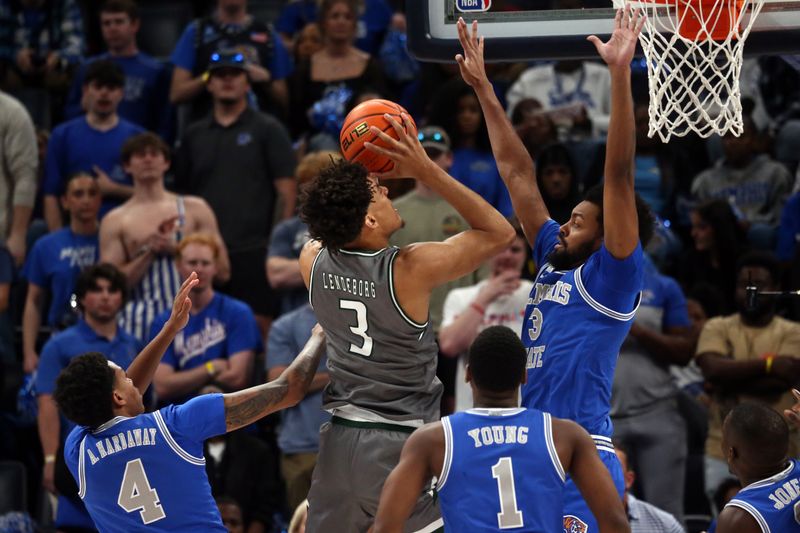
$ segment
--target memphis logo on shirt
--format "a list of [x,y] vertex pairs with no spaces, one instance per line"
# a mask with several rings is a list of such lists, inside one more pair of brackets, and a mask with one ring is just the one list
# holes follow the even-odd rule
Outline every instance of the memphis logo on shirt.
[[96,261],[96,245],[86,245],[88,246],[68,247],[61,249],[59,256],[59,260],[62,261],[68,260],[71,268],[77,267],[81,269],[93,265]]
[[491,0],[457,0],[456,5],[457,10],[461,12],[483,12],[488,11],[491,7]]
[[220,321],[213,318],[205,318],[203,326],[200,330],[193,333],[187,333],[185,329],[175,337],[174,346],[174,350],[177,357],[180,368],[186,368],[188,362],[197,357],[205,354],[208,349],[222,342],[226,339],[226,333],[225,324]]

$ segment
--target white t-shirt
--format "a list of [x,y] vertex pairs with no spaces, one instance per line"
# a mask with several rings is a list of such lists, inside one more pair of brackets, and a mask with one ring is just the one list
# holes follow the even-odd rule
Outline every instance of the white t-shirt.
[[[479,332],[490,326],[499,325],[507,326],[519,336],[524,320],[524,312],[533,284],[530,280],[521,280],[520,286],[514,293],[500,297],[487,306],[484,316],[479,326]],[[446,327],[453,323],[457,317],[469,307],[486,281],[485,280],[475,285],[451,290],[446,297],[443,310],[442,328]],[[456,411],[461,411],[472,408],[473,399],[470,386],[465,381],[465,373],[466,357],[462,354],[457,368],[455,389]]]

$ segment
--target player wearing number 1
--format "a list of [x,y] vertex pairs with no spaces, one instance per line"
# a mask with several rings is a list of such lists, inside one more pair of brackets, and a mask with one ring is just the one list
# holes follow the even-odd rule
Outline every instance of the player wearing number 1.
[[[642,247],[652,234],[652,216],[647,206],[634,193],[634,168],[635,132],[630,81],[630,66],[644,19],[627,7],[617,12],[614,32],[606,44],[594,36],[588,37],[608,66],[611,76],[612,101],[603,186],[589,190],[584,200],[573,209],[570,220],[561,227],[550,218],[537,186],[533,163],[502,109],[486,76],[483,61],[483,40],[477,38],[477,22],[470,32],[463,20],[457,24],[464,55],[457,56],[463,79],[474,88],[484,112],[500,174],[508,188],[514,208],[533,251],[534,260],[539,269],[525,312],[522,340],[527,349],[528,382],[522,389],[522,404],[577,422],[593,436],[601,456],[611,473],[621,498],[624,490],[623,474],[611,442],[610,400],[616,359],[638,306],[644,271]],[[596,521],[573,482],[567,480],[564,511],[565,531],[596,532]]]
[[405,444],[399,463],[385,483],[373,533],[400,533],[418,492],[435,476],[446,532],[514,530],[519,532],[552,533],[562,530],[563,487],[566,471],[572,476],[598,520],[599,533],[622,533],[630,531],[623,506],[607,470],[601,461],[587,432],[574,422],[553,418],[547,413],[532,409],[519,408],[519,386],[526,381],[526,351],[516,333],[503,326],[493,326],[479,333],[468,352],[467,379],[473,392],[474,408],[426,425],[414,433]]
[[311,382],[325,347],[323,330],[317,326],[302,352],[275,381],[230,394],[211,394],[197,397],[180,406],[169,406],[152,413],[144,413],[142,394],[150,384],[161,358],[177,332],[187,324],[191,307],[189,292],[198,282],[196,273],[192,273],[182,286],[174,302],[171,316],[159,333],[131,364],[126,372],[99,353],[91,352],[74,358],[58,377],[54,396],[63,414],[78,425],[68,436],[64,449],[66,464],[79,486],[79,494],[99,531],[195,532],[226,531],[211,493],[203,456],[203,440],[238,429],[272,412],[299,403]]
[[[309,495],[308,533],[366,531],[376,514],[381,486],[398,459],[407,435],[424,423],[438,420],[442,385],[435,376],[438,350],[428,317],[430,294],[434,287],[473,271],[485,261],[510,245],[516,235],[514,229],[492,206],[451,177],[427,157],[407,116],[402,116],[405,128],[389,117],[399,141],[373,128],[389,148],[370,147],[395,161],[391,176],[410,176],[419,179],[450,203],[472,227],[442,242],[417,243],[401,248],[389,246],[389,238],[403,223],[387,195],[387,189],[361,165],[343,162],[331,166],[306,187],[301,196],[301,216],[308,225],[312,240],[301,253],[300,266],[315,313],[326,333],[330,382],[325,391],[323,407],[333,412],[332,420],[321,429],[320,449]],[[438,507],[430,497],[419,494],[418,506],[407,526],[407,531],[432,531],[441,524]]]

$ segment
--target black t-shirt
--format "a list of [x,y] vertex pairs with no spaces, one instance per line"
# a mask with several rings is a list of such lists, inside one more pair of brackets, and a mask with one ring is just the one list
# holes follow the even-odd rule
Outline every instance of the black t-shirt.
[[175,162],[176,187],[179,191],[200,196],[206,200],[216,214],[222,236],[230,252],[234,252],[266,247],[272,227],[275,199],[274,179],[293,177],[295,161],[290,138],[284,126],[271,116],[247,108],[236,122],[227,127],[220,126],[212,115],[191,125],[187,130],[176,153]]

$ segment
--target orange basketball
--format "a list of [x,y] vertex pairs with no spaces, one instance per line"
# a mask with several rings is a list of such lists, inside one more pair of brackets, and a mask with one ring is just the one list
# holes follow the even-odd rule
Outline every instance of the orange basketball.
[[[392,169],[394,164],[391,160],[368,149],[364,146],[364,142],[369,142],[385,148],[386,144],[369,130],[371,126],[375,126],[397,140],[397,134],[389,121],[383,115],[388,114],[402,124],[401,112],[411,117],[403,107],[391,101],[380,99],[372,99],[357,105],[346,117],[340,133],[340,144],[342,153],[346,160],[362,164],[371,172],[380,173],[387,172]],[[414,129],[416,135],[416,126],[411,118]]]

